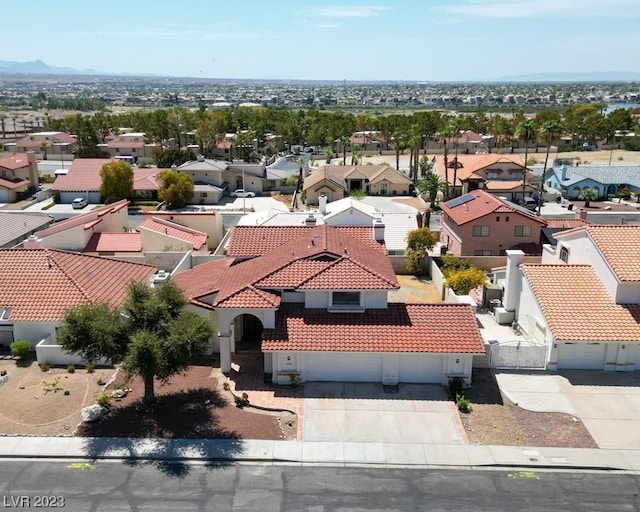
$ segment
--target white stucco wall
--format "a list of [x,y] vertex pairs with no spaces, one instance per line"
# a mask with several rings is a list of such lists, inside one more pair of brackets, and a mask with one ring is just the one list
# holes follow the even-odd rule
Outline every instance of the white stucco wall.
[[369,290],[363,293],[363,304],[365,308],[370,309],[386,309],[388,305],[387,302],[387,290]]
[[[372,224],[373,217],[355,208],[351,207],[346,210],[324,220],[328,225],[338,226],[371,226]],[[372,239],[373,237],[373,227],[372,229]]]
[[281,298],[282,302],[291,303],[305,303],[305,293],[299,292],[282,292]]
[[329,292],[322,290],[317,291],[315,290],[305,291],[305,308],[329,308]]
[[49,338],[51,342],[55,342],[55,329],[58,324],[57,322],[14,322],[14,340],[25,340],[30,342],[33,349],[40,340]]

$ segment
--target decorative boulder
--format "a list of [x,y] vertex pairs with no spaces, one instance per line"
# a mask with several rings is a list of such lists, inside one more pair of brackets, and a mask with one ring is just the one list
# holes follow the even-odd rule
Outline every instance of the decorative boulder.
[[107,409],[97,404],[96,404],[86,407],[81,410],[81,415],[82,421],[86,423],[90,422],[94,422],[99,420],[107,413]]

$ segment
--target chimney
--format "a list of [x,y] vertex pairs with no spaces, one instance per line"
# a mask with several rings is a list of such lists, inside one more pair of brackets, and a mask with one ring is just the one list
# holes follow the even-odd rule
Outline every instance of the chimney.
[[563,165],[561,168],[561,180],[564,181],[567,179],[567,169],[566,165]]
[[327,213],[327,197],[324,193],[319,196],[319,209],[322,215],[326,215]]
[[507,250],[506,253],[507,258],[506,277],[505,289],[503,301],[503,305],[507,311],[515,311],[519,301],[519,297],[521,289],[521,273],[519,266],[522,262],[524,256],[524,252],[520,250]]
[[373,220],[373,239],[379,242],[383,242],[384,240],[385,226],[382,218],[378,217]]
[[305,225],[308,226],[315,226],[316,224],[316,219],[313,214],[314,213],[309,212],[309,213],[305,220]]
[[587,215],[588,213],[586,209],[582,208],[583,209],[579,209],[577,213],[579,218],[586,222],[587,220]]
[[51,257],[49,252],[47,251],[45,254],[46,260],[46,264],[48,269],[51,269],[52,267],[52,262]]
[[22,244],[24,249],[39,249],[43,248],[42,241],[36,234],[31,234]]
[[29,170],[29,180],[31,185],[37,190],[39,185],[39,173],[37,165],[36,155],[34,151],[28,151],[27,155]]

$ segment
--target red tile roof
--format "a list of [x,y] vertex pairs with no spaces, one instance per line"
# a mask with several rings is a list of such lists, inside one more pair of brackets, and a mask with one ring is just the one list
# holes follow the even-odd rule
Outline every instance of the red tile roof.
[[0,282],[0,305],[11,309],[10,321],[55,322],[61,320],[66,309],[86,301],[106,301],[114,305],[120,305],[126,297],[128,285],[133,281],[148,281],[157,269],[151,266],[50,249],[0,249],[0,267],[2,271]]
[[142,141],[131,141],[118,140],[114,141],[109,141],[106,145],[110,148],[143,148],[145,143]]
[[519,215],[543,224],[547,224],[545,220],[528,211],[513,204],[506,203],[489,193],[479,190],[475,190],[465,195],[475,198],[464,202],[456,204],[457,198],[450,201],[440,203],[443,212],[449,216],[457,225],[462,225],[466,223],[483,217],[492,213],[510,213]]
[[286,350],[291,351],[371,352],[440,353],[468,353],[485,354],[484,344],[472,309],[469,305],[444,303],[432,304],[410,304],[390,303],[388,309],[368,310],[363,313],[331,313],[324,309],[305,309],[303,304],[282,304],[276,315],[276,329],[264,329],[262,347],[264,351]]
[[[262,255],[292,240],[300,237],[316,228],[311,226],[235,226],[231,234],[226,251],[227,256],[241,257]],[[368,246],[377,249],[382,253],[386,252],[384,244],[376,241],[373,237],[373,227],[344,227],[340,226],[336,229],[354,238]]]
[[24,167],[28,167],[29,165],[28,159],[27,155],[10,155],[12,156],[0,157],[0,167],[11,170],[16,170]]
[[547,218],[547,228],[556,229],[560,228],[569,229],[590,225],[589,222],[580,218],[563,219],[559,219]]
[[82,214],[71,217],[69,219],[58,222],[46,229],[37,232],[37,235],[42,238],[56,234],[81,225],[85,227],[99,223],[106,215],[116,213],[128,206],[129,200],[122,200],[111,204],[97,208]]
[[94,233],[88,243],[83,252],[142,252],[141,238],[139,233]]
[[[472,176],[477,172],[499,163],[513,164],[514,168],[518,168],[522,169],[524,165],[521,155],[517,154],[511,155],[494,154],[486,154],[472,155],[460,154],[457,156],[458,166],[456,173],[457,181],[456,186],[461,186],[462,182],[472,177],[477,179],[481,179],[480,175]],[[435,155],[436,169],[442,181],[445,181],[445,176],[444,155]],[[453,185],[453,178],[454,170],[451,166],[456,155],[449,149],[448,161],[449,167],[448,175],[450,184]]]
[[151,168],[135,168],[133,172],[134,176],[134,183],[133,187],[135,191],[159,190],[159,184],[157,180],[157,174],[163,169]]
[[521,267],[555,339],[561,341],[640,341],[640,306],[619,305],[614,302],[591,265],[542,264],[538,265],[525,264]]
[[207,234],[158,217],[146,218],[143,223],[139,225],[137,229],[146,229],[188,242],[193,246],[194,250],[199,250],[206,245],[208,238]]
[[105,164],[118,161],[113,159],[100,159],[76,158],[72,163],[66,175],[62,175],[57,177],[52,186],[52,190],[57,191],[99,191],[102,181],[100,174],[100,170]]
[[[176,283],[181,286],[190,300],[205,307],[233,307],[228,299],[243,290],[251,288],[260,289],[296,288],[312,277],[328,289],[360,289],[362,280],[366,274],[366,285],[372,288],[384,290],[399,288],[392,265],[386,255],[337,228],[325,224],[312,228],[304,228],[302,234],[265,253],[261,256],[234,264],[233,258],[206,263],[176,275]],[[356,275],[343,272],[343,261],[347,266],[353,261],[360,270]],[[244,307],[265,307],[262,299],[255,298],[252,306],[243,302]],[[324,272],[328,272],[327,276],[321,277]]]
[[30,184],[30,180],[19,179],[15,181],[10,180],[2,178],[0,178],[0,187],[13,190]]
[[638,241],[640,238],[640,226],[632,225],[592,225],[584,228],[610,265],[615,273],[621,281],[640,281],[640,258],[638,252]]
[[[308,290],[345,289],[393,289],[397,287],[397,280],[391,280],[372,271],[348,257],[344,257],[330,264],[324,269],[308,279],[299,286],[299,289]],[[338,289],[336,285],[343,287]]]

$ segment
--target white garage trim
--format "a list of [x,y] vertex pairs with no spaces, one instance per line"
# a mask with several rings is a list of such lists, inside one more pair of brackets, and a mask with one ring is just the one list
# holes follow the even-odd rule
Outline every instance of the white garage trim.
[[603,370],[605,366],[605,357],[606,343],[590,343],[580,342],[572,343],[566,342],[564,343],[558,343],[558,350],[557,365],[558,369],[580,369]]

